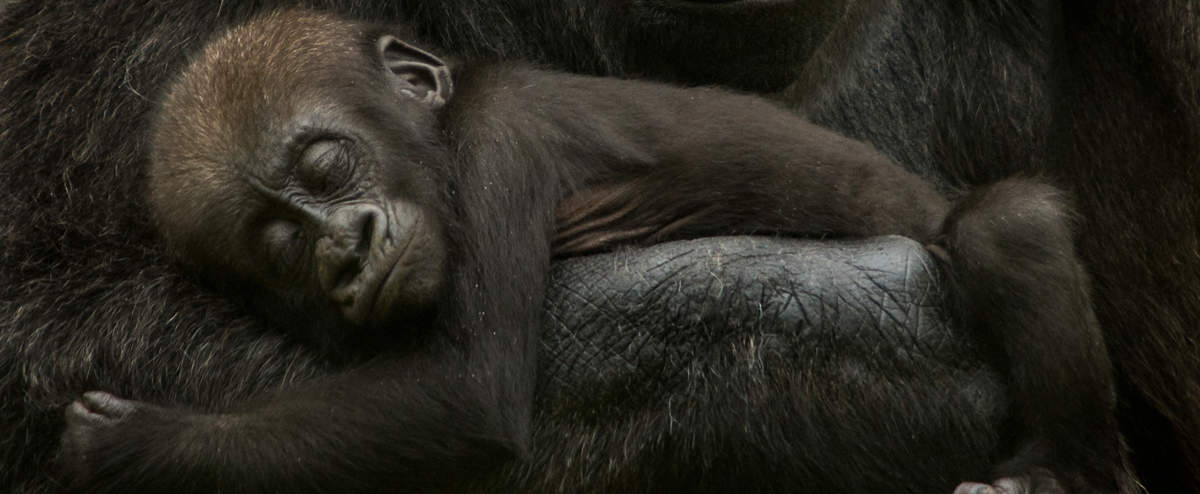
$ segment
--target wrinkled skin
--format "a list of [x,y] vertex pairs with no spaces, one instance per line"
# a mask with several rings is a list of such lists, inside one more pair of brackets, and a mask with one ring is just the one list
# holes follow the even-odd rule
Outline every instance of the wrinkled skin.
[[[778,5],[670,6],[647,2],[583,12],[576,22],[554,22],[561,10],[515,2],[442,2],[427,6],[361,6],[351,10],[372,18],[413,17],[434,36],[456,42],[462,51],[529,58],[576,70],[735,86],[777,94],[815,121],[871,142],[894,159],[947,186],[984,183],[1023,170],[1047,174],[1075,192],[1081,213],[1080,246],[1095,279],[1097,310],[1118,367],[1126,432],[1142,482],[1150,489],[1198,489],[1198,397],[1200,357],[1188,322],[1200,319],[1197,175],[1188,168],[1200,161],[1198,49],[1191,35],[1200,19],[1180,0],[1145,6],[1114,2],[1064,7],[1062,20],[1045,11],[1044,38],[1005,2],[977,2],[957,11],[939,2],[864,2],[786,15]],[[884,259],[868,266],[846,245],[802,244],[801,253],[828,269],[813,269],[791,255],[771,255],[716,240],[568,262],[559,267],[548,312],[535,459],[496,476],[494,483],[511,487],[646,491],[692,487],[827,492],[949,492],[962,479],[986,479],[988,466],[1003,453],[1003,391],[985,353],[937,314],[938,296],[935,279],[931,262],[912,244],[885,239],[857,244]],[[283,340],[181,275],[159,250],[136,198],[144,155],[142,117],[173,66],[220,26],[245,19],[259,7],[192,2],[150,4],[63,2],[50,9],[33,0],[8,6],[0,32],[0,236],[0,417],[0,491],[53,491],[57,474],[47,463],[57,447],[63,406],[90,388],[151,402],[214,410],[259,391],[329,371],[331,364]],[[727,289],[756,283],[768,265],[795,267],[785,282],[765,284],[766,293]],[[722,420],[744,422],[749,403],[757,413],[739,435],[716,436],[704,427]],[[769,351],[780,338],[798,334],[813,345],[791,356]],[[803,311],[759,312],[763,300],[799,300]],[[759,40],[794,49],[759,50],[732,40]],[[720,334],[726,339],[697,348],[695,334]],[[722,319],[699,318],[686,307],[703,307]],[[473,16],[447,14],[471,3]],[[616,26],[600,35],[572,32]],[[828,262],[852,253],[854,262]],[[728,267],[744,251],[746,263]]]
[[[555,272],[556,295],[548,301],[552,318],[542,344],[547,363],[540,384],[540,408],[551,414],[538,444],[554,444],[573,454],[543,458],[497,477],[498,486],[523,486],[512,479],[535,479],[534,487],[585,486],[595,472],[578,462],[579,457],[616,462],[611,486],[651,492],[646,479],[653,478],[662,487],[727,493],[749,485],[776,492],[794,492],[798,481],[811,486],[811,492],[867,492],[895,481],[893,467],[858,455],[858,451],[897,447],[907,456],[961,454],[954,463],[906,462],[907,474],[921,483],[912,490],[948,489],[986,465],[998,439],[987,434],[1002,418],[1005,402],[998,375],[978,360],[979,349],[945,322],[932,263],[922,246],[900,237],[830,243],[729,237],[669,243],[635,253],[621,252],[560,263]],[[591,424],[607,424],[620,433],[594,436]],[[720,447],[708,448],[693,443],[716,439]],[[537,473],[563,471],[562,479]],[[613,326],[622,329],[618,341],[609,331]],[[646,410],[667,412],[646,417]],[[803,414],[805,421],[786,420]]]

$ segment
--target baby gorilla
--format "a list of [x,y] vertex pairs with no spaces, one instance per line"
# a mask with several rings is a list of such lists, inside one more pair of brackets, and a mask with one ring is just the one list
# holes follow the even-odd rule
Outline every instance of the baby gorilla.
[[762,100],[715,89],[687,89],[643,82],[576,76],[510,64],[448,63],[411,43],[404,27],[370,25],[304,11],[285,11],[259,18],[210,42],[163,96],[154,129],[147,199],[166,242],[196,271],[276,324],[357,362],[352,370],[265,396],[218,415],[170,409],[92,391],[68,408],[64,456],[80,489],[90,492],[371,492],[383,488],[436,489],[524,454],[529,440],[537,338],[552,249],[569,253],[709,234],[754,233],[854,236],[900,234],[927,243],[946,262],[960,322],[979,329],[1010,371],[1016,439],[1013,458],[997,467],[998,484],[1033,487],[1107,490],[1108,462],[1119,454],[1109,365],[1057,190],[1031,180],[1011,180],[977,191],[953,209],[930,185],[863,144],[818,128]]

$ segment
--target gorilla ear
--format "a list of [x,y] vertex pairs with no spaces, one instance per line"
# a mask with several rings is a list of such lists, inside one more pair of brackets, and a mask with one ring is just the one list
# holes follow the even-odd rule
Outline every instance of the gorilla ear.
[[453,92],[452,81],[450,71],[443,61],[429,53],[389,35],[383,35],[378,42],[378,50],[383,63],[388,72],[399,87],[398,91],[402,94],[414,98],[435,108],[443,106],[449,99]]

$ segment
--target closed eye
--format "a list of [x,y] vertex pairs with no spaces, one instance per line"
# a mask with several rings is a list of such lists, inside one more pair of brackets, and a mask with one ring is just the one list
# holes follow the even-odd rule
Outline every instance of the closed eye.
[[300,155],[295,171],[297,177],[304,188],[314,194],[331,193],[347,184],[351,177],[351,158],[343,139],[319,139],[308,144]]

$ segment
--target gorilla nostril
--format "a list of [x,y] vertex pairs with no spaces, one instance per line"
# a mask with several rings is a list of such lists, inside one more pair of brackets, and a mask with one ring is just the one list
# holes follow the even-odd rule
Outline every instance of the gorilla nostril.
[[363,213],[359,220],[361,223],[358,242],[355,248],[355,252],[361,256],[366,254],[372,245],[376,228],[377,214],[376,212],[369,210]]
[[359,289],[358,285],[369,260],[375,236],[380,228],[377,224],[381,217],[381,212],[369,206],[349,206],[336,209],[324,218],[323,235],[318,241],[316,252],[319,278],[322,289],[342,305],[353,304],[354,295]]
[[362,270],[362,265],[361,258],[355,256],[347,261],[337,275],[333,286],[335,290],[344,291],[358,278]]
[[318,252],[322,266],[320,275],[323,288],[341,305],[353,305],[356,292],[371,255],[371,250],[376,242],[375,238],[381,227],[382,212],[370,206],[357,205],[342,208],[327,216],[326,235]]

